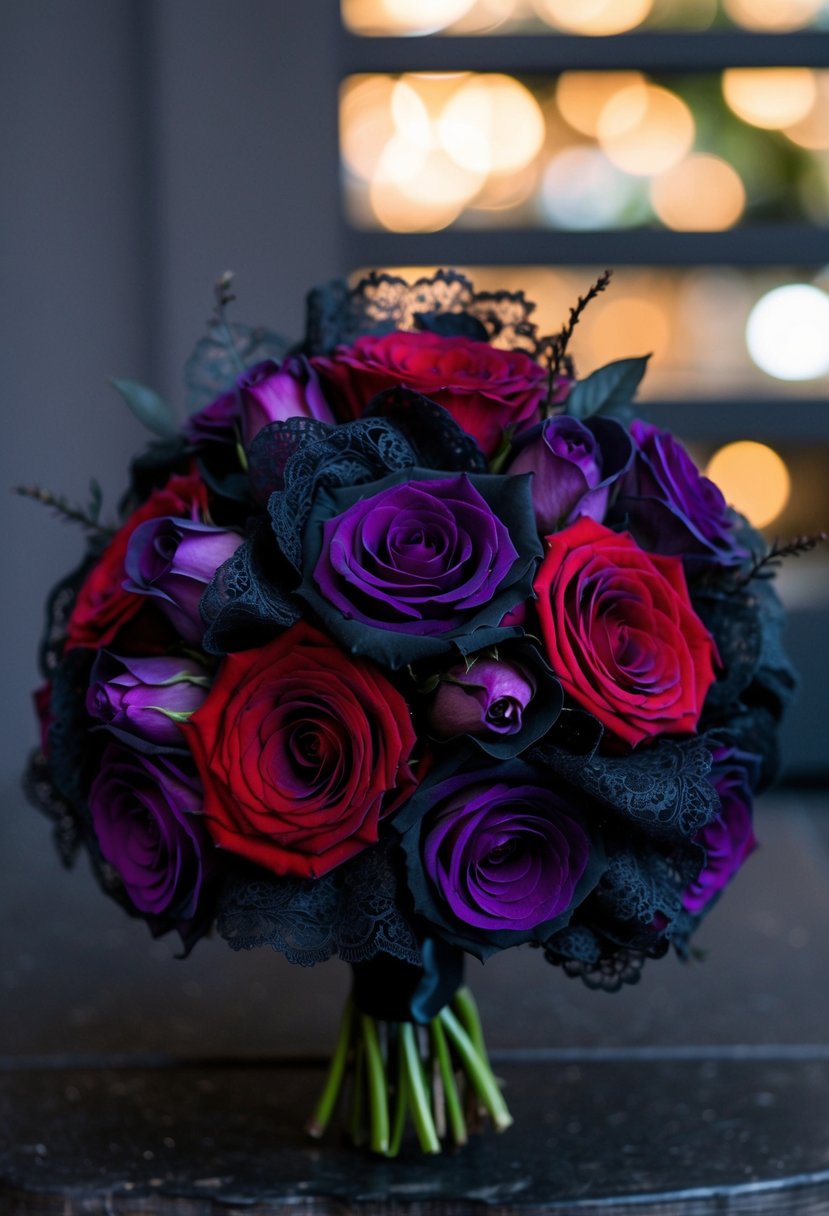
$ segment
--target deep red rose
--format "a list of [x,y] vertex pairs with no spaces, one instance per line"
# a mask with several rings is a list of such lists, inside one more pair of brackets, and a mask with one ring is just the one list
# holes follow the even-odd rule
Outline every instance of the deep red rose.
[[631,746],[662,733],[686,733],[695,731],[707,692],[712,683],[717,655],[713,641],[691,605],[680,558],[647,554],[625,533],[618,534],[586,517],[546,539],[547,552],[534,584],[538,599],[537,607],[549,660],[567,693],[598,718],[613,736]]
[[138,613],[144,604],[144,597],[125,590],[122,585],[126,577],[125,557],[130,538],[137,527],[148,520],[168,515],[201,518],[207,507],[207,489],[195,472],[185,476],[173,475],[163,488],[154,490],[148,499],[128,519],[116,533],[81,587],[68,622],[66,648],[87,647],[96,649],[109,645],[120,629]]
[[408,796],[416,784],[408,763],[416,739],[405,700],[371,662],[349,656],[318,630],[301,621],[264,647],[227,656],[205,702],[182,727],[192,750],[205,787],[204,815],[214,842],[278,874],[317,878],[377,841],[379,820]]
[[443,406],[463,430],[472,436],[487,456],[493,456],[507,427],[520,428],[537,420],[538,408],[546,393],[546,371],[524,352],[497,349],[484,342],[460,336],[442,336],[427,332],[396,332],[384,335],[360,337],[352,346],[338,346],[331,357],[318,357],[311,361],[321,376],[335,387],[351,417],[360,417],[371,398],[380,391],[399,385],[418,392]]

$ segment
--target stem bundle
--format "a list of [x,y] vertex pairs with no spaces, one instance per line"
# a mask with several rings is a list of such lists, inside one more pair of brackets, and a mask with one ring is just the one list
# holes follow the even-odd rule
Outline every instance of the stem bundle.
[[470,1128],[464,1110],[489,1117],[496,1131],[505,1130],[513,1121],[488,1060],[477,1009],[469,989],[461,989],[429,1024],[422,1035],[412,1022],[383,1023],[357,1010],[351,997],[346,1002],[335,1049],[323,1090],[306,1129],[313,1138],[323,1137],[344,1094],[349,1095],[345,1115],[345,1131],[354,1145],[368,1144],[372,1152],[393,1158],[400,1150],[407,1114],[411,1120],[422,1152],[432,1154],[441,1152],[441,1137],[457,1148],[466,1143]]

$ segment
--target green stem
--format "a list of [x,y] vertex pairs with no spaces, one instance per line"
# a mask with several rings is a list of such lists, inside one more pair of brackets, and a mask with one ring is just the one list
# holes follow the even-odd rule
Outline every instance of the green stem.
[[355,1054],[353,1070],[353,1084],[351,1109],[348,1127],[348,1133],[354,1145],[359,1147],[364,1143],[365,1137],[364,1109],[365,1101],[365,1078],[364,1074],[365,1044],[361,1037],[357,1043]]
[[448,1005],[442,1010],[438,1016],[459,1056],[466,1072],[478,1096],[486,1107],[495,1128],[499,1131],[504,1130],[512,1124],[513,1120],[485,1055],[480,1055],[472,1040]]
[[375,1020],[367,1014],[361,1014],[361,1022],[366,1062],[370,1127],[370,1147],[373,1152],[385,1154],[389,1146],[389,1119],[386,1074]]
[[410,1023],[400,1023],[400,1040],[405,1059],[407,1078],[407,1089],[416,1131],[423,1153],[440,1154],[440,1144],[431,1114],[429,1101],[416,1041],[414,1026]]
[[478,1054],[487,1060],[488,1056],[483,1033],[482,1025],[477,1005],[470,989],[466,987],[462,987],[457,990],[452,1005],[463,1027],[469,1036]]
[[467,1131],[453,1069],[449,1049],[441,1022],[436,1018],[431,1021],[429,1025],[432,1043],[442,1082],[445,1106],[452,1138],[457,1146],[463,1146],[467,1141]]
[[387,1156],[392,1157],[397,1156],[402,1141],[408,1100],[406,1060],[399,1034],[396,1041],[397,1061],[397,1076],[394,1108]]
[[354,1000],[349,996],[344,1007],[337,1041],[325,1085],[316,1107],[306,1126],[307,1133],[317,1139],[322,1137],[331,1118],[341,1091],[346,1069],[354,1021]]

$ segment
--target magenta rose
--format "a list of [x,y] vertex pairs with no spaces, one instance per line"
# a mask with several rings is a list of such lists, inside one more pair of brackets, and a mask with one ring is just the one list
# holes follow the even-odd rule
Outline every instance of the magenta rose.
[[647,554],[626,533],[618,534],[590,519],[583,519],[546,538],[547,552],[534,584],[538,596],[537,609],[548,658],[566,693],[596,717],[616,739],[631,747],[662,733],[695,732],[708,690],[713,682],[717,655],[713,640],[692,607],[680,559]]
[[547,371],[523,352],[496,349],[485,342],[462,336],[443,336],[427,332],[396,332],[384,335],[360,337],[352,346],[339,346],[330,357],[317,357],[310,361],[341,398],[351,418],[361,417],[370,400],[382,390],[400,386],[416,391],[443,406],[465,432],[472,436],[488,458],[495,453],[507,428],[519,430],[537,420],[539,408],[547,393]]

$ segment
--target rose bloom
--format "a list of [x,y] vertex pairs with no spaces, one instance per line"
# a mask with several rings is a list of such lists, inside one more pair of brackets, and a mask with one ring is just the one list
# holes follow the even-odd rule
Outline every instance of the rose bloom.
[[322,377],[335,387],[353,417],[360,417],[371,398],[384,389],[400,386],[416,391],[443,406],[465,432],[471,435],[488,458],[494,454],[507,427],[518,429],[535,421],[547,390],[547,371],[524,352],[499,350],[484,342],[461,336],[442,336],[427,332],[396,332],[384,335],[360,337],[352,346],[338,346],[333,355],[310,360]]
[[378,821],[414,788],[415,782],[408,762],[416,740],[405,700],[371,662],[349,656],[316,629],[301,621],[265,647],[227,656],[205,702],[182,727],[205,785],[205,822],[216,843],[276,873],[316,878],[378,841]]
[[726,565],[738,564],[748,556],[748,551],[741,545],[735,530],[736,518],[730,510],[718,486],[700,472],[680,442],[669,432],[637,419],[632,422],[630,431],[638,449],[633,462],[621,482],[613,517],[625,521],[634,535],[649,551]]
[[93,827],[104,858],[116,869],[135,908],[147,915],[190,921],[196,914],[214,846],[205,832],[201,812],[201,791],[189,761],[177,755],[147,755],[113,742],[103,753],[99,770],[90,789],[89,806]]
[[595,884],[604,859],[595,851],[581,814],[563,791],[549,789],[549,776],[516,760],[496,767],[455,775],[434,784],[428,779],[394,820],[407,860],[408,882],[417,912],[437,927],[442,937],[482,958],[498,949],[528,941],[543,942],[564,925]]
[[694,914],[702,912],[713,898],[724,888],[757,846],[752,823],[752,781],[757,779],[760,763],[759,756],[743,752],[732,746],[719,746],[712,749],[712,766],[711,779],[720,798],[720,810],[714,819],[697,833],[694,839],[705,848],[706,862],[697,878],[683,893],[682,902],[684,907]]
[[134,617],[145,603],[144,598],[122,588],[126,576],[125,561],[130,538],[137,528],[146,521],[169,515],[185,516],[196,520],[207,510],[207,489],[197,474],[171,477],[164,487],[153,491],[147,501],[135,511],[117,532],[81,586],[68,623],[66,648],[83,647],[97,648],[108,646],[122,627]]
[[566,692],[599,719],[613,736],[631,746],[662,733],[686,733],[695,731],[707,692],[713,682],[716,652],[713,640],[692,608],[680,559],[646,554],[628,534],[617,534],[590,519],[583,519],[546,539],[548,550],[534,584],[538,597],[537,608],[548,657]]

